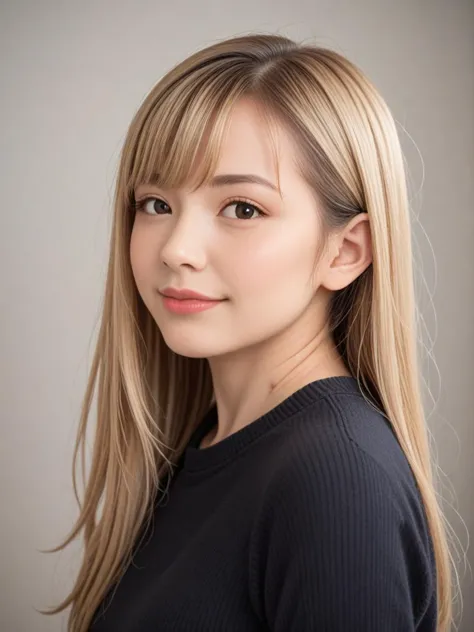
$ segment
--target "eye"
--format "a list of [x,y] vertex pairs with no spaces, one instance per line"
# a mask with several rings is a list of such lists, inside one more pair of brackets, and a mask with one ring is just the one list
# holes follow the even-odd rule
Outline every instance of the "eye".
[[[226,205],[221,213],[226,217],[233,219],[246,220],[253,219],[266,215],[257,206],[244,199],[233,199]],[[163,215],[172,213],[169,205],[160,198],[152,197],[148,197],[134,201],[133,208],[135,212],[142,212],[149,215]],[[235,207],[234,211],[226,211],[232,207]]]
[[[222,213],[225,217],[227,217],[245,220],[251,219],[255,219],[254,214],[257,214],[257,218],[265,215],[258,207],[245,200],[239,199],[234,199],[229,202],[223,210]],[[230,208],[235,207],[235,211],[230,211],[230,215],[224,213],[225,210]]]
[[171,211],[170,207],[162,200],[158,198],[152,197],[148,197],[140,200],[136,200],[133,205],[135,212],[143,212],[149,215],[158,215],[169,214]]

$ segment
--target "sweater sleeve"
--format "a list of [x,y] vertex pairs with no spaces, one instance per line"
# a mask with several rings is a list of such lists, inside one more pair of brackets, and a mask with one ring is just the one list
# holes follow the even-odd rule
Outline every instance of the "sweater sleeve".
[[[315,457],[301,459],[280,477],[278,484],[273,484],[251,539],[250,574],[254,590],[253,598],[261,617],[271,632],[382,632],[413,632],[433,598],[433,580],[430,576],[430,563],[415,522],[401,512],[398,494],[381,465],[355,445],[350,444],[320,459]],[[422,626],[427,631],[436,628]]]

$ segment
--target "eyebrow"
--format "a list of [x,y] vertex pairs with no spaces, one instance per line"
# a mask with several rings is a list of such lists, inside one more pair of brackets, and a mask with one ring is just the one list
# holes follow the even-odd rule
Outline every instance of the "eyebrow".
[[269,188],[275,191],[279,191],[278,187],[271,182],[260,176],[253,174],[221,174],[213,177],[210,182],[210,187],[217,187],[229,185],[245,183],[258,184]]
[[[212,177],[208,185],[213,188],[243,183],[258,184],[266,187],[279,193],[279,188],[268,180],[255,174],[220,174]],[[147,184],[154,184],[155,182],[159,182],[159,175],[153,175]]]

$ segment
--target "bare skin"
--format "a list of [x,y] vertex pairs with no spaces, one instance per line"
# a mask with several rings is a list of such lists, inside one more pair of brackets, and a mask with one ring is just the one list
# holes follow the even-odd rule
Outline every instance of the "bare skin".
[[[341,230],[330,235],[327,251],[314,271],[314,257],[321,239],[320,209],[312,191],[298,173],[294,162],[296,150],[290,137],[282,128],[277,136],[281,194],[269,187],[254,183],[227,184],[223,186],[181,190],[161,190],[150,184],[140,184],[135,192],[136,199],[150,198],[143,211],[136,214],[130,248],[131,264],[138,290],[170,349],[183,356],[208,358],[215,391],[219,425],[201,442],[201,448],[214,445],[261,416],[300,388],[315,380],[349,373],[330,336],[327,327],[327,307],[332,293],[347,286],[371,264],[372,254],[369,221],[366,213],[360,214]],[[252,101],[242,100],[234,108],[229,129],[223,144],[216,174],[256,174],[277,185],[271,146]],[[168,286],[191,289],[223,301],[211,309],[196,314],[178,315],[167,310],[158,291]]]

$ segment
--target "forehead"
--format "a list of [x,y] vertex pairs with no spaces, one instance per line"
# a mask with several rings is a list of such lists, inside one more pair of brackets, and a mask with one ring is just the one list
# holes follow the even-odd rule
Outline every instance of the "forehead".
[[220,146],[216,170],[217,174],[222,173],[249,173],[256,174],[278,185],[283,189],[284,179],[296,175],[295,162],[295,150],[292,140],[282,126],[273,121],[271,128],[256,104],[249,99],[242,99],[233,108],[230,114],[227,127]]
[[[237,177],[226,177],[220,178],[221,174],[236,176],[243,174],[252,174],[275,185],[278,192],[282,193],[283,182],[297,175],[294,163],[295,151],[291,139],[280,124],[264,115],[261,108],[249,98],[241,98],[232,108],[227,116],[223,134],[216,146],[216,157],[213,170],[208,173],[207,185],[212,186],[217,182],[223,184],[242,181]],[[203,136],[194,161],[194,167],[182,185],[193,189],[203,183],[200,179],[201,172],[199,167],[204,161],[210,130]]]

